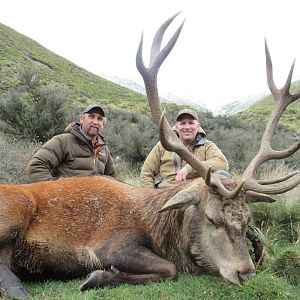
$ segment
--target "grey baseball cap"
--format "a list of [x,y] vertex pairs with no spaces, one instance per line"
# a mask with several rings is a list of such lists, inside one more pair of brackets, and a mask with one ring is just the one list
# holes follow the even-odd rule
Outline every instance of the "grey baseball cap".
[[93,111],[93,112],[97,112],[104,117],[105,117],[105,115],[104,110],[98,105],[94,104],[90,104],[83,110],[82,114],[89,113]]
[[197,113],[194,110],[190,109],[182,109],[184,110],[180,110],[177,115],[176,120],[177,122],[179,118],[179,117],[185,114],[187,114],[193,117],[193,119],[197,120],[198,121],[199,121]]

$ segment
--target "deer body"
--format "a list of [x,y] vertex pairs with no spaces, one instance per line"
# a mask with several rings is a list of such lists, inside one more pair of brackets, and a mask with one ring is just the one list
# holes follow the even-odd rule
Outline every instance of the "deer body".
[[[206,270],[220,273],[231,282],[239,282],[239,274],[254,274],[254,267],[247,250],[245,239],[246,227],[250,219],[250,213],[242,196],[225,204],[222,199],[212,198],[202,178],[163,190],[135,187],[105,176],[74,178],[23,185],[0,185],[1,212],[0,225],[0,239],[2,247],[0,251],[0,268],[2,273],[14,279],[0,283],[9,296],[10,286],[20,286],[20,282],[13,274],[26,278],[34,277],[41,278],[73,278],[93,272],[81,287],[82,291],[89,287],[119,284],[123,282],[140,283],[151,280],[156,281],[175,278],[178,272],[199,273]],[[186,198],[190,201],[196,201],[200,192],[203,198],[197,206],[187,204],[180,209],[174,209],[158,212],[169,200],[175,197]],[[109,271],[112,266],[119,271],[115,272]],[[206,214],[214,221],[207,221]],[[10,265],[11,271],[4,267]],[[225,213],[219,214],[220,208]]]
[[[119,232],[141,227],[138,215],[138,201],[129,201],[128,194],[139,194],[134,192],[135,188],[106,177],[85,177],[49,182],[43,182],[35,184],[12,186],[6,185],[0,189],[2,207],[1,233],[5,228],[8,236],[19,236],[15,251],[17,264],[26,268],[33,273],[42,273],[48,270],[57,270],[65,275],[76,276],[87,272],[88,268],[98,262],[93,260],[94,256],[88,252],[99,245],[99,241],[114,237],[113,232]],[[7,194],[11,194],[12,189],[18,191],[13,199],[7,199]],[[49,258],[49,254],[53,254],[53,258]],[[12,220],[7,224],[8,217]],[[7,206],[7,210],[2,208],[3,206]],[[6,217],[4,211],[8,212]]]

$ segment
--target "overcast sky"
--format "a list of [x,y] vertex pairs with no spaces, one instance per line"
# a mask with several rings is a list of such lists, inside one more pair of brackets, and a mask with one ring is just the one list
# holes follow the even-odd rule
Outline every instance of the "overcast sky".
[[182,0],[73,0],[1,0],[0,22],[35,40],[47,48],[95,74],[104,73],[130,79],[142,84],[142,80],[135,66],[135,56],[141,34],[144,30],[145,50],[145,61],[148,61],[147,49],[159,25],[178,11],[183,11],[168,32],[172,33],[182,20],[186,19],[182,33],[175,47],[161,68],[158,79],[159,91],[169,92],[178,96],[192,99],[200,104],[213,108],[260,93],[268,93],[265,70],[264,38],[267,38],[274,66],[274,77],[279,87],[283,85],[293,59],[297,57],[293,80],[300,79],[299,0],[253,0],[249,1],[233,0]]

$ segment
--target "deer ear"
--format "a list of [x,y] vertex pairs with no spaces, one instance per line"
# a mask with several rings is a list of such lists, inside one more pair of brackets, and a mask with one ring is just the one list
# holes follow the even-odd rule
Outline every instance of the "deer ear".
[[184,210],[190,206],[199,204],[199,203],[201,199],[200,194],[200,190],[198,185],[194,185],[192,186],[187,188],[179,192],[174,196],[168,200],[158,212],[162,212],[167,210],[178,209],[182,209]]
[[245,196],[245,200],[247,203],[262,202],[271,203],[277,201],[271,197],[270,196],[265,194],[252,191],[246,191]]

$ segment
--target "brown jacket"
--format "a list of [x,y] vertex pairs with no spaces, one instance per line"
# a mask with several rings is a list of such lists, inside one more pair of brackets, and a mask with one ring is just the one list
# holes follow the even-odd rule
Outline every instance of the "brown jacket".
[[96,175],[107,175],[115,177],[116,173],[112,158],[109,150],[104,139],[101,135],[98,135],[97,141],[94,145],[91,140],[82,133],[79,122],[70,125],[66,128],[65,133],[55,136],[52,139],[45,143],[41,149],[37,151],[32,160],[30,161],[28,169],[29,177],[32,182],[44,181],[54,179],[58,177],[72,177]]
[[[185,166],[187,167],[188,173],[187,179],[191,179],[199,176],[194,169],[179,157],[176,153],[167,151],[163,148],[160,142],[158,142],[151,151],[143,164],[140,176],[140,179],[142,186],[149,187],[154,187],[154,185],[159,180],[159,187],[165,187],[170,186],[176,183],[175,179],[177,172]],[[228,171],[229,167],[227,159],[219,148],[212,142],[207,140],[204,131],[201,129],[198,133],[190,149],[190,151],[202,161],[204,166],[208,168],[210,165],[212,168],[212,172],[219,170],[223,170]]]

